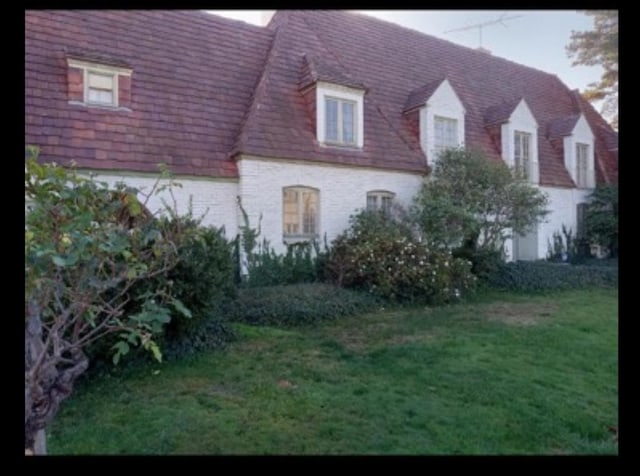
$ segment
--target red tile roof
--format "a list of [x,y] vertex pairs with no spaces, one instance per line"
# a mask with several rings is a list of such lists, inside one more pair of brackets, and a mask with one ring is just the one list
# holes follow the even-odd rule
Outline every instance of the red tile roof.
[[[234,177],[237,171],[230,157],[243,154],[364,166],[424,173],[428,170],[416,129],[402,112],[447,78],[465,106],[466,144],[499,161],[499,143],[491,139],[490,128],[524,97],[539,125],[540,184],[570,187],[574,185],[564,166],[562,153],[553,147],[546,133],[556,120],[584,113],[595,135],[599,179],[611,180],[617,172],[617,160],[609,149],[617,148],[617,135],[594,109],[572,93],[556,76],[363,15],[337,11],[277,11],[267,29],[198,12],[92,11],[26,12],[26,142],[41,144],[44,156],[60,161],[71,157],[87,167],[152,170],[156,162],[165,161],[177,173]],[[64,54],[80,44],[90,51],[120,59],[133,69],[131,113],[67,105]],[[322,147],[316,142],[315,120],[301,89],[320,79],[366,88],[364,103],[364,146],[362,150]]]
[[[119,169],[157,172],[156,163],[164,162],[176,173],[225,177],[237,177],[237,168],[228,154],[239,131],[261,72],[273,35],[270,30],[200,12],[164,11],[27,11],[25,17],[25,101],[26,143],[40,145],[42,158],[64,163],[74,158],[81,166],[96,169]],[[132,69],[131,112],[67,104],[66,55]]]
[[441,78],[440,80],[433,81],[423,86],[417,88],[410,93],[404,108],[402,112],[408,112],[418,107],[424,106],[424,105],[431,96],[437,89],[441,85],[445,78]]

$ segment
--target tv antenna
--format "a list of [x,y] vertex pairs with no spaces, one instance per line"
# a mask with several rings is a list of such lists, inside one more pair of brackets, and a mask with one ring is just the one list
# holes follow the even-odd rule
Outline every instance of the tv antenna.
[[478,29],[479,39],[479,48],[483,49],[482,42],[482,31],[483,27],[492,25],[496,24],[500,24],[507,28],[505,21],[514,19],[524,16],[522,15],[518,15],[506,16],[506,12],[498,18],[494,20],[487,21],[473,24],[463,27],[447,30],[442,33],[450,33],[469,30],[476,28]]

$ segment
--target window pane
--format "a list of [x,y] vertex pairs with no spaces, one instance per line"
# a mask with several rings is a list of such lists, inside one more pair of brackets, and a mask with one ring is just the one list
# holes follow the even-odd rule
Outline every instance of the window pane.
[[316,229],[317,203],[316,204],[317,194],[313,191],[308,191],[302,192],[303,208],[303,234],[316,234]]
[[337,142],[339,140],[338,133],[338,101],[331,99],[326,99],[325,104],[326,134],[326,140]]
[[108,91],[96,89],[89,89],[88,94],[88,98],[89,102],[92,102],[104,104],[109,104],[109,105],[113,104],[113,91]]
[[107,90],[113,90],[113,75],[109,75],[93,73],[89,73],[89,87],[92,88]]
[[355,107],[354,103],[350,102],[342,102],[342,122],[343,120],[342,129],[342,134],[343,142],[350,144],[355,142],[354,122],[354,113]]
[[391,209],[392,201],[393,200],[391,196],[382,196],[381,199],[381,206],[382,210],[386,213],[389,213]]
[[437,154],[438,154],[445,149],[450,148],[458,147],[457,128],[457,120],[449,118],[437,117],[434,117],[434,148]]
[[284,190],[283,194],[284,214],[283,220],[284,226],[283,234],[295,234],[299,233],[299,224],[298,201],[298,192],[295,190]]
[[367,196],[367,210],[377,210],[377,195],[369,194]]

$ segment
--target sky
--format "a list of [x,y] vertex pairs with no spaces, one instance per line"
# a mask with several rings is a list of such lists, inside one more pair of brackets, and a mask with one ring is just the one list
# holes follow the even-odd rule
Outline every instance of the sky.
[[[504,58],[557,75],[571,89],[584,90],[588,84],[599,80],[603,70],[600,66],[571,66],[572,59],[568,58],[564,47],[569,44],[572,30],[581,31],[593,29],[593,18],[577,11],[567,10],[457,10],[453,11],[433,10],[362,10],[356,12],[369,15],[465,46],[473,48],[480,46],[480,28],[472,27],[464,31],[448,32],[452,30],[504,18],[503,22],[482,26],[482,47],[490,50],[493,55]],[[253,10],[208,10],[212,13],[258,25],[263,25],[263,13],[273,11]]]

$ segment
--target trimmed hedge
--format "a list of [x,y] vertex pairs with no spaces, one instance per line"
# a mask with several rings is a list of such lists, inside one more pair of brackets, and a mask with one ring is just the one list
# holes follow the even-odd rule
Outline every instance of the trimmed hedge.
[[226,306],[225,312],[227,319],[262,325],[280,325],[291,326],[307,324],[325,320],[329,320],[344,316],[368,312],[378,309],[383,305],[383,301],[369,294],[345,289],[326,284],[316,283],[241,289],[238,292],[238,298]]
[[535,291],[580,288],[596,286],[611,287],[618,287],[618,268],[611,266],[589,266],[562,264],[540,261],[527,262],[520,261],[513,263],[505,263],[501,265],[494,271],[488,275],[483,280],[489,287],[512,291]]

